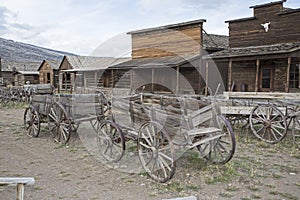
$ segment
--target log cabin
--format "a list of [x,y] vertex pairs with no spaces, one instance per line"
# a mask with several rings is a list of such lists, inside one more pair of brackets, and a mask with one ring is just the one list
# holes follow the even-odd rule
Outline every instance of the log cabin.
[[300,8],[294,9],[284,7],[285,0],[278,1],[249,7],[253,10],[253,17],[225,21],[229,24],[229,48],[225,50],[208,55],[203,57],[204,62],[209,66],[214,63],[227,74],[223,78],[228,91],[234,91],[269,92],[300,92],[300,82],[299,70],[300,66]]
[[228,45],[228,36],[207,34],[203,29],[203,25],[206,20],[201,19],[192,21],[185,22],[152,28],[145,29],[129,32],[132,39],[132,59],[126,62],[110,67],[111,71],[119,76],[113,84],[113,87],[122,88],[129,88],[129,92],[137,91],[143,89],[143,91],[155,93],[168,92],[175,94],[203,93],[203,89],[206,84],[206,76],[201,63],[201,56],[210,53],[226,49]]

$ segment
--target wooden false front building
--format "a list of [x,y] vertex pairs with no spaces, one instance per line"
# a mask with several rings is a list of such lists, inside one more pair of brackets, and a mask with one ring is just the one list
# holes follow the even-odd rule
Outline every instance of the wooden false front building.
[[169,92],[175,94],[197,94],[202,93],[206,83],[205,67],[201,65],[201,56],[210,53],[226,49],[228,45],[228,36],[212,35],[206,33],[203,29],[203,24],[205,20],[201,19],[192,21],[145,29],[129,32],[132,38],[132,60],[110,67],[113,72],[118,72],[123,75],[115,83],[114,87],[121,88],[126,88],[126,84],[130,92],[139,91],[159,93]]
[[228,91],[283,92],[300,92],[299,70],[300,64],[300,9],[285,8],[283,5],[285,0],[250,7],[255,12],[253,17],[227,21],[229,24],[229,49],[211,54],[203,58],[209,66],[215,62],[221,70],[227,71],[227,76],[224,77]]

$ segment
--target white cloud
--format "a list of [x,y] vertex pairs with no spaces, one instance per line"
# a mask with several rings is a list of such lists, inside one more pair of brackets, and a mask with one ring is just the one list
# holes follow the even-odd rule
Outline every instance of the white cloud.
[[[228,34],[227,24],[223,23],[226,20],[252,16],[252,11],[249,6],[271,2],[268,0],[251,0],[247,1],[233,0],[212,0],[208,1],[200,0],[98,0],[66,0],[62,1],[58,0],[0,0],[0,37],[3,37],[59,50],[69,51],[80,54],[88,54],[102,43],[108,40],[113,36],[121,33],[139,29],[164,25],[198,19],[208,19],[204,26],[209,33]],[[286,6],[290,6],[295,8],[300,7],[299,0],[288,0]]]

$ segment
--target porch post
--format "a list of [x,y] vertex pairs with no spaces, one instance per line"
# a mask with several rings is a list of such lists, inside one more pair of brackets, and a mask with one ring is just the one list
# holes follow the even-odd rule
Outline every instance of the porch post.
[[[114,86],[114,72],[112,68],[111,70],[111,84],[112,82],[111,88],[115,87]],[[104,86],[105,77],[103,80],[103,88]],[[109,88],[109,82],[107,87]]]
[[209,95],[208,94],[208,77],[209,63],[210,62],[206,61],[206,66],[205,77],[206,75],[205,82],[205,86],[206,84],[205,89],[205,96]]
[[232,59],[230,59],[229,61],[228,72],[228,76],[229,78],[228,83],[229,81],[228,86],[228,91],[231,91],[232,83]]
[[152,68],[152,75],[151,79],[152,77],[151,82],[151,93],[154,94],[154,68]]
[[[300,62],[299,60],[298,67],[298,72],[300,72]],[[300,88],[300,75],[299,75],[298,88]]]
[[256,61],[256,73],[255,88],[255,92],[258,92],[259,84],[259,75],[260,65],[260,61],[258,58]]
[[179,66],[177,66],[176,69],[177,73],[176,74],[176,95],[180,94],[179,93]]
[[289,92],[289,88],[290,76],[290,71],[291,61],[291,57],[288,57],[288,58],[287,72],[285,73],[287,73],[286,78],[286,83],[285,92],[288,93]]

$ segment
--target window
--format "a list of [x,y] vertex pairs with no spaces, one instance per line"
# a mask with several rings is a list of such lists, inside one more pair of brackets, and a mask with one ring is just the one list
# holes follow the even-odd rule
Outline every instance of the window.
[[299,64],[292,63],[290,67],[289,82],[289,87],[292,88],[299,88]]
[[262,88],[267,88],[265,89],[270,88],[271,88],[271,74],[272,72],[270,68],[264,68],[266,69],[262,69],[262,80],[261,78],[262,82]]
[[46,78],[47,82],[46,83],[50,84],[51,82],[51,73],[47,73],[47,80]]

